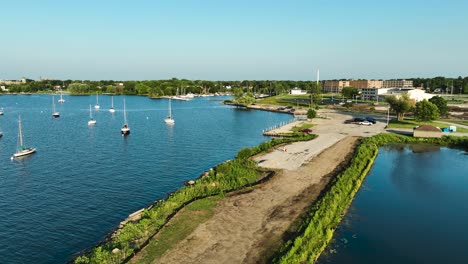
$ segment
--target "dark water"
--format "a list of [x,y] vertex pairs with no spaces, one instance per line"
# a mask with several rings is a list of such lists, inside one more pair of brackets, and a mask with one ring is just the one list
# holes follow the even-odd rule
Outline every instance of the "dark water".
[[424,148],[415,144],[415,146],[395,146],[382,148],[371,171],[353,202],[349,212],[335,234],[334,240],[318,263],[444,263],[468,263],[468,157],[464,151],[454,149],[434,147]]
[[[0,117],[0,128],[5,135],[0,140],[0,263],[63,263],[73,254],[92,245],[101,239],[129,214],[149,204],[182,186],[184,180],[197,178],[203,171],[225,160],[233,158],[240,148],[254,146],[268,139],[260,135],[263,129],[291,119],[290,115],[258,111],[240,110],[219,104],[223,98],[217,97],[198,98],[188,102],[172,101],[172,107],[176,124],[172,127],[166,126],[163,120],[167,114],[167,100],[153,100],[143,97],[126,96],[127,112],[131,135],[125,139],[119,134],[123,121],[123,96],[114,97],[115,114],[108,112],[111,98],[107,96],[100,97],[101,111],[94,111],[95,96],[72,97],[64,95],[65,104],[55,104],[62,116],[58,119],[52,119],[51,95],[32,95],[28,96],[0,96],[0,107],[4,107],[6,114]],[[37,153],[17,161],[10,161],[10,156],[15,152],[18,132],[17,113],[21,113],[25,144],[37,148]],[[97,121],[96,127],[88,127],[89,104],[93,105],[94,116]]]

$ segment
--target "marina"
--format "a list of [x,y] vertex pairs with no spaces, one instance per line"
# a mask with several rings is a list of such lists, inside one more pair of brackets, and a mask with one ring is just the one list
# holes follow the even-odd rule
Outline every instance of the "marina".
[[[65,103],[56,105],[61,114],[60,119],[53,119],[50,115],[50,95],[32,95],[27,96],[1,96],[0,103],[8,113],[0,119],[3,137],[0,141],[0,235],[5,246],[0,248],[0,259],[8,259],[10,263],[62,263],[70,259],[72,255],[92,246],[111,232],[130,214],[148,205],[181,187],[185,181],[197,178],[202,172],[228,159],[232,159],[241,148],[256,145],[269,138],[261,136],[263,129],[289,120],[292,116],[262,111],[243,111],[220,103],[227,97],[202,97],[187,101],[172,101],[172,111],[177,117],[177,124],[168,127],[163,121],[168,112],[167,100],[151,100],[146,97],[126,96],[126,111],[133,131],[128,137],[122,137],[119,130],[123,121],[123,96],[114,96],[115,113],[92,110],[93,117],[98,123],[94,126],[88,126],[90,106],[95,103],[95,96],[63,96]],[[22,159],[11,161],[10,156],[15,152],[18,132],[18,116],[20,112],[25,142],[37,148],[38,152]],[[99,101],[101,106],[108,110],[111,103],[111,96],[100,96]]]

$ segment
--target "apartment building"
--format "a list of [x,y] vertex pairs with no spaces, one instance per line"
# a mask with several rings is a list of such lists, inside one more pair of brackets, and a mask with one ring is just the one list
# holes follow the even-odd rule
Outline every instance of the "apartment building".
[[367,88],[382,88],[383,86],[383,81],[381,80],[353,80],[349,81],[350,86],[356,88],[360,89]]
[[340,93],[344,87],[349,87],[350,85],[350,81],[346,80],[328,80],[330,81],[325,81],[323,84],[323,91],[325,92],[336,93]]
[[383,86],[381,87],[388,88],[404,88],[413,87],[413,81],[411,80],[404,80],[400,79],[402,80],[387,80],[383,81]]

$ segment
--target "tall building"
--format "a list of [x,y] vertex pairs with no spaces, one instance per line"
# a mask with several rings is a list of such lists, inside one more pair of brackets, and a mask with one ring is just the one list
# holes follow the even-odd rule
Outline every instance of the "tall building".
[[353,80],[349,81],[350,86],[356,88],[360,89],[367,88],[382,88],[383,86],[383,81],[381,80]]
[[383,87],[386,88],[409,88],[413,87],[413,81],[411,80],[387,80],[383,81]]
[[340,93],[344,87],[349,87],[350,85],[350,81],[346,80],[332,80],[328,81],[325,81],[323,84],[323,91],[325,92],[336,93]]

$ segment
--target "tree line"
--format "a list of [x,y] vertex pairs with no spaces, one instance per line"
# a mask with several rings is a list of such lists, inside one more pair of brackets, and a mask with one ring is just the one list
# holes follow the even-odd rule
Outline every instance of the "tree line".
[[147,95],[151,97],[167,96],[186,93],[205,94],[212,93],[233,91],[235,89],[239,89],[246,93],[257,94],[277,95],[286,94],[293,88],[298,88],[309,91],[314,89],[315,85],[315,81],[280,81],[258,80],[226,81],[190,80],[173,78],[166,80],[121,81],[113,80],[102,80],[98,81],[84,80],[52,80],[30,81],[26,83],[6,85],[10,93],[32,93],[45,92],[62,89],[74,94],[112,93],[114,94]]

